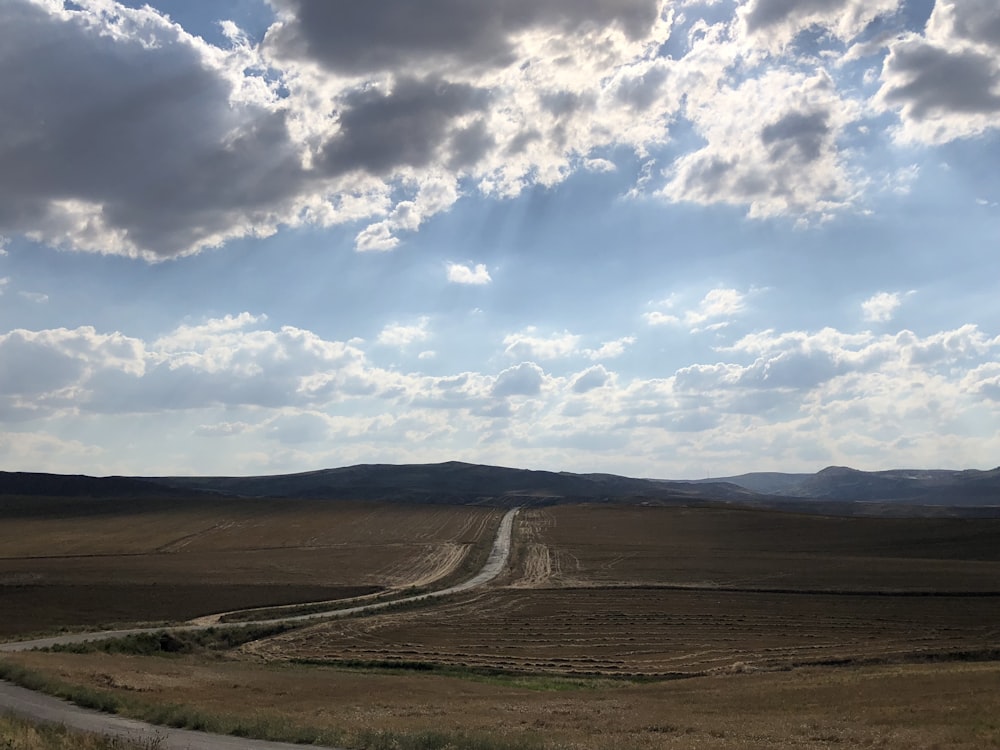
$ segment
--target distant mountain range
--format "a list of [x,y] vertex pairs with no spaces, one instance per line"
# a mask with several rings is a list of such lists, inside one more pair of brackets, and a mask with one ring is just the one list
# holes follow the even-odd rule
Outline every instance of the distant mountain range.
[[67,497],[115,497],[196,496],[313,499],[516,505],[574,502],[673,504],[714,504],[804,512],[876,515],[956,515],[1000,515],[1000,468],[987,471],[901,470],[865,472],[843,467],[830,467],[813,474],[755,473],[710,480],[686,481],[630,478],[616,475],[536,471],[453,462],[434,464],[399,465],[373,464],[282,475],[243,477],[99,477],[10,472],[0,472],[0,495]]
[[813,474],[754,473],[702,481],[714,484],[721,482],[734,484],[759,494],[792,498],[868,502],[876,501],[939,505],[1000,505],[1000,467],[986,471],[966,470],[960,471],[938,470],[895,470],[867,472],[849,468],[832,466]]

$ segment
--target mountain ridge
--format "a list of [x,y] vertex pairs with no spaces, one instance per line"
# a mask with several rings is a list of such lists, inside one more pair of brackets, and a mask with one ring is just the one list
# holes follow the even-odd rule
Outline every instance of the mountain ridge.
[[363,464],[288,474],[245,476],[100,477],[22,472],[0,472],[0,496],[118,497],[199,496],[317,500],[344,500],[511,505],[568,502],[675,504],[720,504],[801,512],[848,514],[900,514],[908,508],[952,508],[993,509],[1000,515],[1000,467],[989,470],[944,470],[900,469],[870,472],[834,465],[813,473],[757,472],[708,480],[680,480],[637,478],[605,473],[584,474],[521,469],[450,461],[432,464]]

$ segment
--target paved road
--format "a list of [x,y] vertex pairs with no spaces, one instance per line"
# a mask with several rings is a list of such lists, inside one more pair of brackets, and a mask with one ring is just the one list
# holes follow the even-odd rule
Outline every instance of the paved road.
[[[159,739],[161,750],[301,750],[301,745],[260,741],[157,726],[78,707],[69,703],[0,681],[0,709],[38,721],[63,724],[71,728],[95,733],[129,737],[139,740]],[[507,564],[510,552],[513,520],[519,509],[512,509],[503,517],[487,562],[475,576],[451,587],[394,601],[369,604],[336,611],[244,623],[240,625],[255,625],[330,619],[379,610],[406,602],[428,600],[466,591],[485,584],[497,577]],[[140,628],[63,635],[18,642],[0,643],[0,652],[15,652],[56,645],[64,645],[159,631],[164,628]],[[170,628],[171,631],[196,631],[216,627],[212,625],[185,625]]]

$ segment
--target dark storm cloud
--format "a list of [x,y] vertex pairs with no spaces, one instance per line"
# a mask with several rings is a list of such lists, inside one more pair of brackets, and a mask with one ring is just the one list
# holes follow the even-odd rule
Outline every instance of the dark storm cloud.
[[183,252],[243,225],[271,219],[274,209],[301,190],[303,179],[296,150],[291,147],[283,116],[252,106],[229,105],[233,86],[217,71],[209,69],[195,47],[179,40],[178,32],[161,20],[147,18],[134,36],[104,34],[90,14],[76,13],[68,20],[52,17],[35,4],[13,1],[0,4],[0,177],[0,231],[36,231],[59,242],[58,203],[85,204],[133,250],[166,256]]
[[376,3],[350,2],[317,2],[313,0],[272,0],[275,7],[288,13],[287,23],[273,28],[267,35],[266,46],[280,56],[313,60],[329,69],[352,73],[402,69],[417,61],[446,60],[465,65],[505,65],[513,61],[512,35],[535,26],[552,27],[569,34],[587,27],[619,26],[632,38],[641,38],[657,19],[657,0],[492,0],[486,3],[467,0],[382,0]]
[[997,90],[1000,80],[997,70],[995,57],[970,50],[951,51],[917,40],[895,45],[886,61],[882,77],[887,81],[883,94],[885,101],[891,105],[902,105],[909,117],[919,121],[946,111],[968,114],[986,114],[1000,112],[1000,95]]
[[824,144],[830,133],[830,128],[828,123],[829,113],[825,112],[802,113],[798,112],[790,112],[775,122],[764,127],[761,132],[761,141],[768,147],[772,157],[777,160],[796,155],[800,161],[811,162],[820,157]]
[[[321,169],[331,174],[361,170],[377,174],[386,174],[399,167],[424,167],[436,158],[449,135],[454,119],[469,113],[483,110],[488,102],[488,92],[465,84],[449,83],[432,78],[425,80],[401,79],[388,94],[373,88],[356,92],[345,99],[339,119],[340,132],[325,146]],[[484,133],[478,140],[462,143],[467,150],[463,157],[474,161],[489,142]],[[455,132],[455,137],[461,139],[463,133]]]

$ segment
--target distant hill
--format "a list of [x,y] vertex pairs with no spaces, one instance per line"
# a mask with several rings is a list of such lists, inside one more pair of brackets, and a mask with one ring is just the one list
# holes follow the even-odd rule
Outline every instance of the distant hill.
[[146,479],[116,476],[104,477],[95,477],[84,475],[65,475],[24,472],[0,472],[0,494],[5,495],[64,497],[112,497],[157,495],[170,494],[174,488]]
[[245,496],[347,499],[383,499],[442,502],[493,502],[506,499],[507,504],[544,501],[645,499],[662,501],[705,498],[732,499],[748,497],[754,493],[734,485],[715,483],[693,488],[689,483],[631,478],[606,474],[577,474],[561,472],[536,471],[454,462],[435,464],[394,465],[369,464],[286,475],[249,477],[158,477],[151,481],[171,486]]
[[914,469],[866,472],[846,467],[832,466],[813,474],[754,473],[712,480],[734,484],[760,494],[790,498],[860,502],[891,502],[927,505],[979,506],[1000,505],[1000,467],[986,471],[918,470]]
[[538,471],[454,462],[405,465],[369,464],[292,474],[243,477],[99,477],[11,472],[0,472],[0,496],[88,498],[218,497],[335,500],[378,500],[398,502],[484,504],[504,506],[577,502],[669,504],[721,504],[751,508],[843,515],[1000,515],[1000,468],[987,471],[901,470],[866,472],[844,467],[829,467],[815,474],[753,473],[707,481],[679,481],[633,478],[615,475]]

